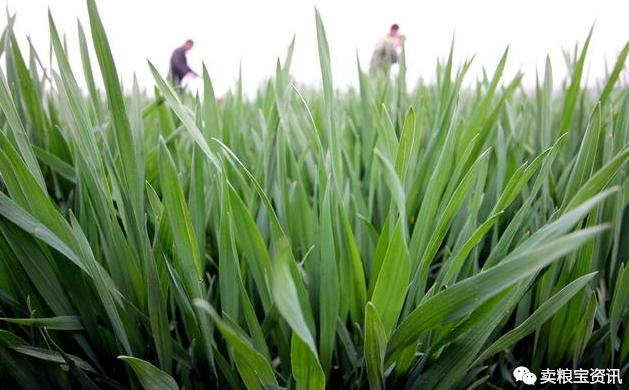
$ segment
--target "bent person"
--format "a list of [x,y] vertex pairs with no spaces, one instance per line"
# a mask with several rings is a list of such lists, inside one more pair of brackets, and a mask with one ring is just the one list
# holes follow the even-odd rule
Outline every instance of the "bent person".
[[170,76],[172,81],[175,86],[180,86],[183,79],[186,75],[191,74],[197,77],[197,74],[188,66],[186,54],[194,45],[193,40],[189,39],[180,47],[176,48],[173,52],[171,56],[170,63]]
[[387,75],[392,65],[398,62],[398,55],[397,50],[401,45],[405,37],[399,34],[399,27],[397,24],[393,24],[390,28],[389,33],[378,42],[372,55],[370,66],[370,73],[375,74],[381,71]]

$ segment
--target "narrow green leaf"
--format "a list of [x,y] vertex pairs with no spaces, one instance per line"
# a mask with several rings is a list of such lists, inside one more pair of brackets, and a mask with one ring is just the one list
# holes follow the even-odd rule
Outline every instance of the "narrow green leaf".
[[0,318],[0,321],[21,325],[43,328],[54,330],[75,331],[84,330],[79,317],[75,316],[57,316],[59,317],[39,318]]
[[384,380],[383,367],[386,349],[387,336],[384,327],[377,310],[371,302],[367,302],[365,313],[364,357],[366,365],[369,383],[371,389],[384,389]]
[[547,321],[573,297],[587,285],[597,273],[595,272],[583,276],[575,280],[566,286],[541,305],[535,312],[516,328],[504,334],[490,346],[477,358],[477,362],[481,362],[498,352],[507,348],[537,329]]
[[248,389],[261,389],[270,386],[276,386],[278,385],[272,368],[270,362],[255,349],[247,339],[233,329],[229,324],[219,317],[215,310],[205,300],[195,299],[194,304],[206,312],[209,313],[219,330],[223,336],[233,349],[234,359],[241,377]]
[[371,300],[382,321],[386,334],[390,335],[397,321],[407,292],[410,275],[410,264],[409,253],[401,229],[401,221],[398,221],[393,231],[384,260],[375,285]]
[[176,390],[180,388],[172,377],[145,360],[129,356],[118,356],[118,359],[124,361],[127,365],[133,369],[143,387],[146,389],[167,390]]

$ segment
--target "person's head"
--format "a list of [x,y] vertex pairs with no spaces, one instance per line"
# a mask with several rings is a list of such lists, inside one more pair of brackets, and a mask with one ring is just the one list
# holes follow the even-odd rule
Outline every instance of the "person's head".
[[398,34],[399,26],[398,24],[392,24],[390,28],[389,35],[394,36]]
[[190,39],[188,39],[184,44],[183,46],[186,51],[191,49],[194,45],[194,41]]

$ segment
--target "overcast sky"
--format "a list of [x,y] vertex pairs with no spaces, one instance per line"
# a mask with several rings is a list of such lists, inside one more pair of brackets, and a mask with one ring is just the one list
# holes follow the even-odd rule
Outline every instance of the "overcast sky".
[[[538,0],[520,1],[502,0],[458,1],[326,0],[311,1],[283,0],[248,1],[240,0],[218,1],[184,0],[97,0],[119,72],[126,84],[136,74],[142,86],[152,88],[152,79],[146,64],[148,58],[166,74],[170,52],[188,38],[195,39],[196,45],[189,55],[189,65],[200,71],[201,60],[206,63],[219,95],[234,84],[241,62],[244,88],[251,94],[264,79],[273,74],[277,56],[283,57],[292,36],[297,35],[292,74],[298,81],[315,85],[320,81],[313,6],[318,7],[323,17],[330,45],[334,82],[337,87],[357,84],[356,52],[366,68],[375,42],[386,33],[391,23],[399,23],[401,32],[407,36],[408,81],[411,86],[420,77],[433,78],[436,58],[446,56],[455,31],[455,50],[458,61],[476,53],[475,66],[469,79],[473,81],[483,67],[493,70],[506,46],[511,45],[507,75],[512,76],[519,69],[525,72],[525,84],[530,87],[534,82],[536,69],[542,69],[547,53],[552,58],[555,81],[565,76],[562,48],[573,48],[576,42],[583,42],[591,25],[596,22],[588,63],[589,80],[604,77],[606,64],[611,68],[616,55],[629,38],[629,1],[611,0],[588,1],[576,0]],[[77,17],[88,27],[85,0],[0,0],[12,12],[17,12],[16,32],[22,39],[29,34],[42,58],[48,58],[49,42],[47,11],[49,5],[59,29],[66,34],[75,71],[80,71],[76,27]],[[0,27],[7,23],[4,14],[0,19]]]

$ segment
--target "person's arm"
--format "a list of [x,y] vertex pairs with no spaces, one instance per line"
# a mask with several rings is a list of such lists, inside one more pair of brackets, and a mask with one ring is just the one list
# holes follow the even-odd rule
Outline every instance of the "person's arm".
[[182,69],[184,75],[192,74],[193,76],[198,77],[199,77],[199,75],[187,65],[187,62],[183,64]]
[[184,76],[191,72],[192,72],[191,68],[189,67],[184,59],[183,61],[180,61],[176,63],[175,67],[177,71],[180,75]]

